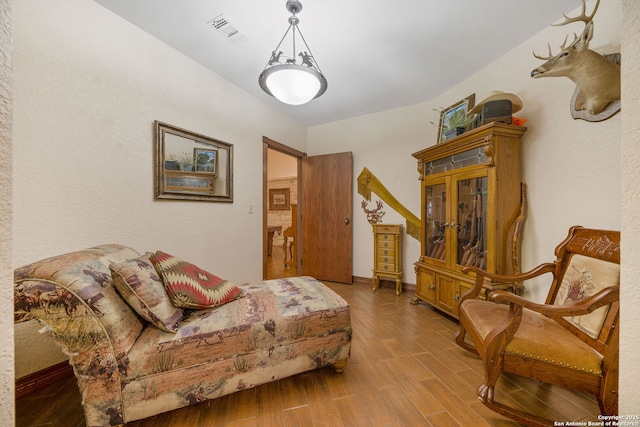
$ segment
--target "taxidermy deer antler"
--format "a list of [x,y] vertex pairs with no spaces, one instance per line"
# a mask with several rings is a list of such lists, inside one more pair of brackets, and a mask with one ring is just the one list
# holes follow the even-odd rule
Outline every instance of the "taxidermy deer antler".
[[[610,103],[620,100],[620,66],[611,60],[589,49],[588,45],[593,35],[593,18],[598,8],[600,0],[598,0],[591,15],[586,15],[586,2],[582,0],[582,12],[578,17],[570,18],[564,14],[564,21],[554,26],[561,26],[576,22],[584,22],[585,28],[580,36],[574,35],[574,40],[568,47],[566,44],[568,35],[560,47],[560,51],[557,55],[552,54],[550,45],[548,44],[549,56],[540,56],[533,52],[535,58],[548,61],[531,72],[532,78],[564,76],[572,80],[578,86],[573,107],[576,111],[585,110],[592,116],[602,113]],[[604,120],[619,111],[619,102],[617,108],[605,117],[593,117],[591,121]],[[590,118],[573,115],[576,118]]]
[[375,224],[382,221],[381,219],[385,212],[381,210],[383,206],[382,202],[379,199],[376,203],[377,206],[376,209],[367,209],[368,202],[364,199],[361,204],[364,211],[367,215],[367,219],[370,224]]

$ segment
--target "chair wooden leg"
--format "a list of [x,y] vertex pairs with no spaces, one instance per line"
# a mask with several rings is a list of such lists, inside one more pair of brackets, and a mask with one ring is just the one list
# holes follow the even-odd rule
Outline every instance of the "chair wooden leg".
[[618,415],[618,398],[619,376],[619,331],[617,327],[614,332],[609,345],[608,352],[605,356],[605,359],[611,361],[603,367],[605,373],[601,383],[600,392],[596,395],[600,408],[602,414],[609,415]]
[[522,411],[516,409],[491,400],[492,401],[483,402],[485,406],[497,413],[529,427],[546,427],[554,425],[553,421]]
[[296,266],[295,255],[296,251],[295,246],[295,239],[289,240],[289,238],[285,236],[285,240],[283,245],[284,255],[284,268],[290,267],[295,268]]
[[494,400],[494,392],[495,388],[492,386],[488,386],[484,383],[477,389],[476,393],[480,401],[486,406],[493,411],[527,426],[534,427],[539,427],[554,426],[553,422],[544,418],[504,405]]
[[466,350],[473,353],[478,354],[478,353],[475,347],[468,344],[465,340],[466,334],[466,330],[463,324],[463,322],[461,318],[460,321],[460,327],[458,331],[455,335],[454,337],[457,344],[457,345]]
[[287,255],[288,257],[287,248],[288,239],[285,235],[283,244],[284,262],[284,266],[286,269],[287,263]]

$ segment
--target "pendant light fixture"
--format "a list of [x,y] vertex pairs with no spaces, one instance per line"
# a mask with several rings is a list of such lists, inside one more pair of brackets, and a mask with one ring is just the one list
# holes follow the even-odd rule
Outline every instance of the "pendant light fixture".
[[[288,20],[290,25],[276,49],[272,52],[271,57],[259,77],[259,85],[266,93],[287,104],[294,105],[302,105],[322,95],[327,90],[327,81],[317,64],[303,36],[298,27],[299,20],[296,15],[301,11],[302,6],[299,0],[287,0],[286,5],[287,10],[293,14]],[[290,56],[281,49],[284,41],[291,32],[292,48]],[[300,36],[304,49],[296,51],[296,35]]]

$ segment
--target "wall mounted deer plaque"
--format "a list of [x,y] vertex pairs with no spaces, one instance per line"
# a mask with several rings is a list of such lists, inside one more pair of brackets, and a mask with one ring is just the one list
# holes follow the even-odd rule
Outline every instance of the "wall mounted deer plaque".
[[572,18],[564,15],[564,21],[554,26],[561,26],[576,22],[582,22],[586,25],[580,37],[574,34],[574,41],[566,47],[567,37],[560,47],[560,51],[557,55],[552,54],[550,45],[548,45],[548,56],[541,56],[533,52],[534,57],[547,61],[531,72],[531,77],[535,78],[546,77],[566,77],[572,80],[577,86],[570,103],[571,114],[574,119],[583,119],[589,121],[600,121],[605,120],[620,111],[620,54],[608,55],[604,56],[589,49],[588,45],[593,35],[593,19],[601,0],[597,0],[596,4],[591,15],[586,15],[586,1],[582,0],[582,11],[579,16]]

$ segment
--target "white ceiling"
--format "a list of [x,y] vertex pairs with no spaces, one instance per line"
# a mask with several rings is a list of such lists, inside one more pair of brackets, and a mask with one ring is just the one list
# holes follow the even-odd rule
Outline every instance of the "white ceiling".
[[[328,81],[328,89],[324,95],[302,106],[285,105],[264,93],[258,85],[258,77],[288,27],[289,12],[285,8],[286,0],[94,0],[100,4],[197,61],[231,82],[305,125],[310,126],[432,100],[450,88],[531,37],[580,5],[580,0],[335,0],[302,0],[303,10],[298,15],[300,29]],[[245,43],[235,46],[206,22],[223,13],[231,23],[249,38]]]

